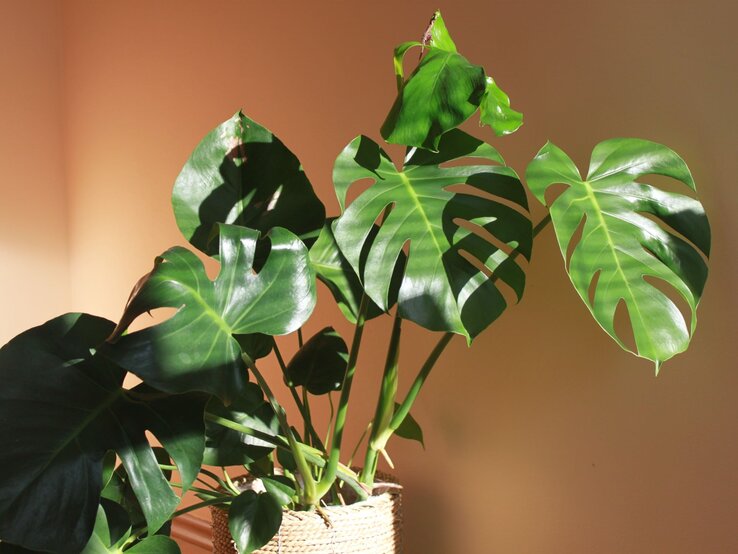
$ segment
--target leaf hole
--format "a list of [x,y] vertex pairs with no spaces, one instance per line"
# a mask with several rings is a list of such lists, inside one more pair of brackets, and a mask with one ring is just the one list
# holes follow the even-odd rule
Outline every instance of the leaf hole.
[[[708,256],[694,243],[687,237],[677,231],[665,221],[656,215],[649,212],[639,211],[636,214],[651,221],[660,227],[664,231],[688,244],[691,248],[695,250],[705,264],[709,262]],[[658,258],[653,251],[644,246],[644,247],[648,253]]]
[[505,186],[505,183],[492,183],[491,180],[484,187],[476,186],[472,183],[458,183],[444,187],[444,190],[451,193],[490,200],[506,206],[527,217],[530,215],[528,209],[527,198],[523,189],[518,186]]
[[646,183],[667,192],[690,196],[692,198],[696,198],[696,194],[691,188],[680,181],[671,177],[652,173],[639,176],[637,183]]
[[345,206],[349,206],[357,198],[372,186],[376,182],[376,178],[370,177],[364,177],[366,178],[359,179],[351,183],[346,193]]
[[511,287],[501,279],[497,278],[491,270],[480,260],[468,251],[463,249],[458,250],[458,255],[464,259],[476,269],[485,275],[492,285],[496,287],[503,297],[507,306],[514,305],[518,302],[517,294]]
[[598,282],[602,271],[600,268],[594,274],[590,282],[588,290],[588,295],[589,301],[591,306],[593,306]]
[[262,236],[262,238],[256,242],[256,246],[254,254],[254,260],[252,266],[252,271],[256,274],[260,273],[267,261],[271,252],[272,246],[271,237],[267,235],[268,236]]
[[130,333],[156,325],[165,321],[171,318],[179,311],[179,308],[161,307],[163,308],[157,308],[141,315],[133,321],[129,327],[127,332]]
[[691,329],[690,325],[692,321],[692,312],[686,299],[672,286],[667,281],[651,275],[644,275],[643,280],[662,293],[671,300],[679,311],[688,329]]
[[499,249],[500,249],[509,255],[515,248],[504,243],[498,239],[489,231],[483,226],[469,221],[462,218],[457,217],[452,219],[452,222],[457,226],[468,230],[484,239],[487,242],[492,244]]
[[613,320],[613,327],[616,335],[626,348],[633,352],[638,352],[629,314],[625,301],[621,298],[618,303],[615,312]]
[[555,183],[547,188],[544,194],[544,198],[546,206],[551,206],[556,199],[564,193],[568,187],[570,186],[562,183]]
[[567,246],[565,260],[567,271],[569,270],[572,255],[577,246],[580,242],[582,238],[584,229],[586,225],[587,219],[586,213],[582,218],[573,234],[572,235]]

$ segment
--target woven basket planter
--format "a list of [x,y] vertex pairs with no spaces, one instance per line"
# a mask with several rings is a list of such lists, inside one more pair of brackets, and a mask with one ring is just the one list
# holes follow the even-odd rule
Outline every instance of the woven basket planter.
[[[398,484],[387,487],[376,486],[375,495],[366,500],[345,506],[326,506],[323,511],[330,523],[316,512],[284,510],[280,530],[270,542],[255,552],[261,554],[393,554],[402,552],[401,543],[402,529],[401,488]],[[228,527],[227,513],[219,508],[212,507],[214,554],[237,554]]]

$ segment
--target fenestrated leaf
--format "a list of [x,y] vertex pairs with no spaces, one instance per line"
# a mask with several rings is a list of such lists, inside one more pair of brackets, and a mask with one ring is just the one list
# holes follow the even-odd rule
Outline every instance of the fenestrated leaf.
[[116,339],[135,317],[150,310],[162,307],[178,308],[177,314],[162,323],[121,337],[110,349],[109,355],[119,364],[159,389],[170,392],[197,390],[213,393],[228,402],[234,391],[242,390],[246,381],[246,370],[241,358],[241,350],[234,334],[261,333],[271,335],[287,334],[299,328],[310,316],[316,300],[314,272],[309,265],[307,248],[293,233],[281,228],[273,228],[267,237],[272,247],[258,274],[253,271],[254,259],[260,232],[233,225],[220,225],[220,252],[221,270],[214,282],[209,279],[200,260],[191,252],[181,247],[171,248],[158,258],[154,269],[130,300],[112,341]]
[[[362,136],[351,142],[338,157],[334,170],[334,182],[339,202],[343,209],[347,191],[354,182],[367,178],[375,181],[343,213],[334,226],[335,238],[343,254],[362,279],[366,292],[380,308],[386,309],[393,272],[407,242],[409,249],[399,292],[399,315],[432,330],[449,331],[473,338],[500,315],[507,303],[495,283],[497,279],[513,289],[519,300],[524,289],[525,275],[510,253],[514,248],[527,259],[531,255],[532,227],[528,217],[525,192],[513,169],[501,165],[475,164],[468,160],[465,165],[441,166],[445,162],[472,157],[499,164],[505,163],[494,148],[459,130],[453,130],[444,135],[439,145],[439,153],[417,150],[407,162],[403,171],[398,171],[385,152],[369,138]],[[370,236],[374,223],[387,206],[394,206],[374,239]],[[451,185],[468,185],[457,192],[447,190]],[[365,259],[361,256],[365,248],[369,251]]]
[[218,254],[217,223],[235,224],[266,232],[275,227],[283,227],[298,235],[304,240],[314,240],[323,224],[325,209],[315,194],[297,158],[283,143],[268,130],[239,112],[210,132],[195,149],[175,182],[172,199],[177,224],[184,235],[195,247],[208,254]]
[[341,336],[331,327],[326,327],[310,338],[294,356],[287,366],[285,376],[288,386],[304,386],[311,394],[319,395],[340,389],[346,372],[348,357],[348,348]]
[[243,554],[248,554],[268,543],[277,532],[281,524],[282,516],[282,510],[280,502],[269,493],[258,494],[251,489],[242,493],[233,500],[228,513],[229,517],[229,529],[239,552]]
[[[425,447],[422,429],[416,420],[408,413],[403,420],[399,427],[393,433],[399,437],[420,442],[424,449]],[[399,404],[395,403],[395,409],[399,408]]]
[[458,53],[437,48],[429,47],[426,54],[398,92],[398,95],[381,129],[382,137],[390,143],[419,147],[437,151],[440,138],[446,132],[458,126],[475,112],[479,106],[485,91],[485,75],[482,67],[471,64],[468,60]]
[[[273,450],[274,446],[254,437],[208,421],[206,425],[206,445],[203,462],[207,465],[222,466],[249,464],[266,456]],[[263,433],[276,437],[279,432],[279,423],[272,408],[265,400],[261,390],[255,383],[248,383],[233,400],[227,407],[218,398],[212,398],[206,407],[206,412],[235,422]]]
[[[311,247],[309,252],[310,262],[317,276],[328,288],[332,294],[340,310],[351,323],[356,323],[363,291],[361,282],[349,263],[341,253],[336,243],[331,225],[336,218],[329,218],[326,222],[317,240]],[[373,301],[369,301],[367,310],[366,319],[371,319],[384,313]],[[394,290],[399,287],[399,280]],[[395,302],[391,300],[390,306]]]
[[[709,256],[710,228],[700,201],[684,195],[665,191],[637,181],[648,174],[663,175],[680,181],[694,191],[695,185],[687,165],[674,151],[662,145],[639,139],[613,139],[598,144],[593,151],[587,178],[583,180],[573,161],[555,145],[547,143],[527,168],[527,181],[532,191],[542,203],[546,203],[545,194],[550,185],[561,183],[569,186],[550,205],[550,212],[560,249],[566,261],[567,252],[574,248],[566,268],[576,290],[599,324],[624,349],[656,362],[657,370],[661,363],[687,348],[696,324],[696,310],[707,276],[707,266],[702,256]],[[625,304],[636,345],[635,351],[631,350],[616,333],[614,322],[616,309],[621,300]],[[645,276],[667,284],[686,301],[691,312],[691,321],[687,323],[674,302]],[[581,238],[575,245],[571,244],[579,225],[583,225]],[[588,293],[595,278],[596,283],[592,302]]]
[[502,91],[491,77],[486,77],[486,89],[480,107],[480,120],[481,124],[490,126],[497,136],[510,134],[518,130],[523,123],[523,115],[510,107],[510,100],[507,94]]
[[157,392],[152,395],[149,387],[142,385],[131,391],[121,388],[124,372],[95,351],[114,327],[113,322],[83,314],[67,314],[23,333],[0,349],[0,443],[4,445],[0,452],[0,535],[3,539],[32,549],[76,553],[83,549],[92,532],[99,502],[103,475],[103,458],[108,450],[116,450],[138,496],[151,533],[161,527],[177,506],[179,499],[163,476],[145,434],[147,430],[157,436],[181,471],[184,488],[188,487],[199,469],[204,445],[202,414],[205,398],[201,395],[185,395],[174,397]]

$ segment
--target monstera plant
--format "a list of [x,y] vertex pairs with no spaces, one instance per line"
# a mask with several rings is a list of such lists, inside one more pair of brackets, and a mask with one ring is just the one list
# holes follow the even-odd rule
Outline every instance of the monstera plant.
[[[196,148],[174,184],[173,209],[183,235],[199,253],[177,246],[156,257],[152,270],[136,284],[118,323],[81,313],[63,315],[15,337],[0,352],[0,551],[176,553],[179,546],[168,536],[173,518],[202,506],[220,506],[229,512],[231,533],[241,553],[258,549],[278,531],[283,508],[311,510],[345,501],[339,482],[361,500],[371,493],[379,460],[393,435],[422,441],[422,430],[409,413],[423,385],[451,338],[459,334],[470,344],[525,292],[524,259],[530,261],[535,235],[552,223],[568,277],[598,324],[622,347],[659,366],[687,348],[696,324],[696,311],[706,280],[711,231],[688,167],[672,149],[646,140],[619,137],[596,145],[585,175],[559,147],[547,142],[530,163],[523,181],[491,144],[457,128],[475,114],[498,138],[518,130],[523,119],[490,75],[460,54],[438,12],[420,41],[400,44],[393,54],[398,93],[380,130],[383,140],[407,147],[404,160],[393,160],[373,138],[362,135],[350,141],[336,159],[333,176],[341,214],[328,218],[297,158],[273,133],[240,112],[212,130]],[[365,437],[362,469],[355,470],[342,440],[364,327],[370,319],[392,317],[385,368],[377,368],[378,400]],[[316,279],[324,283],[355,330],[349,344],[330,326],[304,341],[301,329],[316,305]],[[401,330],[406,320],[438,334],[438,341],[417,369],[403,368],[410,386],[399,396]],[[267,355],[275,357],[296,407],[289,417],[258,366]],[[127,329],[140,315],[160,308],[176,309],[167,319],[134,332]],[[331,402],[329,431],[315,428],[310,405]],[[262,479],[263,490],[240,490],[231,476],[244,470]],[[528,192],[550,210],[541,222],[530,222]],[[615,328],[618,307],[624,307],[634,344]],[[679,185],[666,190],[647,183],[649,174],[669,177]],[[202,258],[210,256],[221,266],[216,279],[208,278]],[[289,361],[280,354],[285,340],[296,340],[300,349]],[[420,56],[413,72],[405,76],[405,56],[411,51]],[[180,508],[181,495],[190,490],[201,500]],[[128,385],[126,374],[138,376],[140,384]]]

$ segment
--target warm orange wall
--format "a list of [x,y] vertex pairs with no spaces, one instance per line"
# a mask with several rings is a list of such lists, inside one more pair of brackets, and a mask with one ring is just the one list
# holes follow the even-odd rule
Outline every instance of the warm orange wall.
[[[592,321],[564,275],[550,229],[539,237],[526,299],[467,350],[460,340],[452,345],[428,384],[414,414],[425,427],[427,450],[400,441],[390,446],[405,486],[407,553],[716,553],[737,551],[738,468],[738,375],[735,371],[736,258],[735,129],[736,51],[734,29],[736,10],[715,2],[441,2],[445,18],[461,50],[473,61],[486,65],[527,118],[518,134],[495,143],[519,172],[550,137],[583,165],[594,143],[612,136],[633,135],[667,143],[685,156],[692,168],[714,229],[713,270],[700,313],[700,324],[690,352],[667,364],[657,380],[650,365],[620,351]],[[82,309],[115,319],[134,280],[148,269],[154,256],[180,239],[168,205],[171,185],[192,147],[209,129],[239,108],[277,133],[297,154],[331,213],[337,209],[329,176],[335,155],[359,132],[375,136],[392,98],[391,47],[404,40],[418,38],[437,2],[379,2],[129,1],[120,3],[70,0],[63,3],[65,157],[70,217],[72,298],[63,309]],[[387,325],[370,327],[355,390],[354,421],[347,442],[351,445],[371,413]],[[405,377],[413,372],[435,338],[407,324],[409,341],[403,352]],[[350,331],[323,293],[311,330],[333,321],[347,337]],[[12,273],[34,278],[25,266],[11,262]],[[23,75],[25,50],[15,48],[21,61],[13,71]],[[22,329],[26,324],[5,317],[2,324]],[[25,200],[13,197],[12,213],[22,210]],[[13,106],[3,101],[4,117],[15,117]],[[3,301],[17,302],[18,295],[3,291]]]
[[0,345],[22,330],[50,318],[69,307],[67,219],[63,174],[63,149],[61,139],[61,12],[59,2],[38,0],[21,1],[15,0],[0,3],[0,165],[0,314]]

